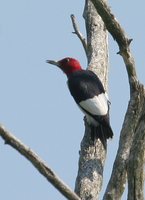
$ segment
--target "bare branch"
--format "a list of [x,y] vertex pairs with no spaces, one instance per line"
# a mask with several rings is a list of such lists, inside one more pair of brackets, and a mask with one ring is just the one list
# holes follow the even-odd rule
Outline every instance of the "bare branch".
[[118,44],[120,49],[119,54],[123,57],[126,67],[129,79],[130,87],[131,91],[136,85],[137,77],[135,68],[135,64],[134,59],[130,51],[130,47],[129,46],[132,40],[127,38],[125,33],[123,29],[118,22],[115,17],[112,13],[110,9],[107,5],[103,0],[91,0],[93,3],[97,11],[101,17],[105,24],[107,29]]
[[73,24],[74,32],[73,33],[77,35],[81,42],[84,48],[86,54],[87,56],[87,45],[86,40],[83,36],[79,29],[76,19],[76,17],[72,14],[71,13],[72,26]]
[[143,86],[141,86],[140,90],[142,94],[142,101],[140,104],[140,108],[141,112],[138,124],[136,128],[136,130],[134,138],[131,149],[130,150],[130,155],[129,155],[127,171],[128,177],[128,200],[136,199],[143,200],[144,200],[144,194],[143,196],[144,186],[144,167],[145,143],[145,90]]
[[30,148],[25,145],[19,140],[9,132],[1,125],[0,128],[0,135],[3,139],[5,142],[5,144],[8,144],[15,149],[22,155],[29,160],[42,175],[61,193],[67,198],[71,200],[80,200],[80,199],[67,185],[63,183],[57,175],[46,165],[44,161],[41,160],[37,154],[33,152]]
[[[119,146],[116,158],[114,164],[111,177],[108,184],[106,191],[104,195],[104,200],[108,200],[111,198],[117,199],[119,200],[120,199],[125,188],[125,186],[127,175],[127,166],[130,153],[130,149],[133,144],[133,140],[135,143],[135,141],[134,137],[137,126],[143,106],[144,99],[144,95],[139,85],[138,87],[138,91],[137,91],[131,96],[131,100],[129,102],[128,108],[126,114],[122,128],[120,137]],[[135,157],[137,153],[133,155]]]

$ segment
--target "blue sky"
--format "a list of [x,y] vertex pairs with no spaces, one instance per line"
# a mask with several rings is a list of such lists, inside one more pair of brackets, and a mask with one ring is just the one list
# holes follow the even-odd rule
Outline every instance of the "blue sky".
[[[0,86],[1,95],[0,102],[0,123],[4,124],[8,129],[43,158],[54,171],[73,189],[77,173],[78,165],[78,152],[80,148],[80,142],[84,134],[83,116],[70,95],[66,85],[66,78],[61,71],[54,67],[45,63],[45,59],[59,59],[68,56],[74,57],[80,60],[82,66],[86,67],[86,59],[85,54],[78,38],[71,33],[73,30],[70,18],[70,14],[75,14],[79,22],[81,31],[85,34],[84,21],[82,17],[84,2],[75,0],[73,1],[50,1],[44,0],[40,1],[28,0],[23,1],[13,0],[1,1],[0,12],[0,67],[1,71]],[[10,199],[18,200],[33,199],[50,199],[61,200],[65,199],[40,175],[28,161],[7,145],[3,145],[3,141],[0,138],[0,162],[1,164],[0,177],[1,199],[7,200]],[[109,179],[118,144],[119,135],[129,98],[129,90],[126,71],[121,57],[117,54],[118,48],[115,42],[109,37],[110,60],[109,93],[111,103],[111,123],[115,135],[112,141],[108,142],[108,153],[104,175],[104,187]],[[140,81],[145,84],[145,61],[144,57],[145,47],[145,42],[144,38],[145,32],[145,26],[144,22],[145,14],[144,10],[145,2],[119,1],[110,0],[110,5],[117,18],[124,28],[129,38],[134,38],[131,46],[136,62],[136,68]]]

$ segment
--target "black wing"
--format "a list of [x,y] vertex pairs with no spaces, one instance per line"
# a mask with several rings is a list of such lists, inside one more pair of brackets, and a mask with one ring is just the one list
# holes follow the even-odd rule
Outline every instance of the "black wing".
[[68,86],[71,94],[77,103],[81,102],[82,101],[87,99],[92,98],[95,96],[105,92],[104,88],[100,80],[97,76],[96,74],[89,70],[82,70],[71,73],[73,74],[69,77],[68,82]]

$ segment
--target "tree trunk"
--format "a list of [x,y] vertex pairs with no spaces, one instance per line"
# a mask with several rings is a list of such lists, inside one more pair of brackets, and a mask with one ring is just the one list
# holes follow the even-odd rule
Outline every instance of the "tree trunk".
[[[106,156],[106,151],[103,146],[99,139],[97,140],[95,146],[92,142],[90,138],[90,129],[85,122],[85,134],[83,139],[81,143],[81,148],[80,152],[79,165],[78,175],[76,180],[75,191],[80,197],[80,198],[84,200],[88,199],[95,200],[99,198],[99,194],[102,186],[103,176],[103,172],[104,164]],[[108,88],[108,37],[106,29],[103,22],[101,18],[98,14],[94,6],[90,0],[86,0],[85,4],[84,13],[83,15],[86,23],[87,39],[87,54],[89,69],[96,73],[101,80],[105,88]]]

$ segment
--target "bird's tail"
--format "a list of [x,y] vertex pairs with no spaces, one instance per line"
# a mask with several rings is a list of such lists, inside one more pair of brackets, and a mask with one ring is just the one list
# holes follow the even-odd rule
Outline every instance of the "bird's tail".
[[100,139],[100,140],[102,143],[104,147],[105,150],[107,147],[107,139],[112,138],[113,136],[113,132],[110,126],[106,126],[100,125],[96,127],[92,126],[94,127],[91,127],[91,138],[95,144],[95,141],[98,139]]

